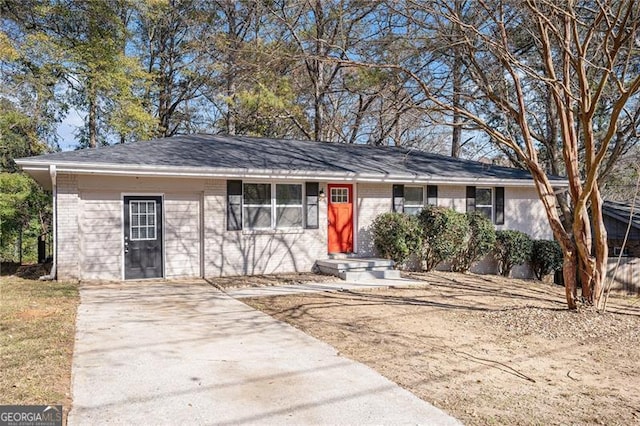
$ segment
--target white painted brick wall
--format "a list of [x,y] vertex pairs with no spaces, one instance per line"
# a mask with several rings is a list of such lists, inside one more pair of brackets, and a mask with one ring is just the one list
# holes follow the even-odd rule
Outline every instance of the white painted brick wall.
[[[165,277],[170,278],[200,276],[200,208],[201,192],[189,192],[203,188],[202,181],[190,179],[174,180],[146,178],[125,178],[121,177],[97,179],[93,176],[78,176],[72,187],[65,181],[66,194],[62,199],[67,206],[73,201],[75,216],[66,215],[58,217],[68,226],[59,230],[59,241],[65,241],[66,251],[75,255],[59,256],[63,274],[60,279],[72,277],[87,280],[121,280],[123,263],[123,208],[122,193],[145,194],[164,194],[164,241]],[[71,234],[72,227],[76,231]]]
[[[319,229],[310,229],[286,231],[274,231],[254,232],[245,230],[235,231],[227,231],[226,214],[226,180],[208,180],[205,184],[205,225],[205,275],[209,277],[286,272],[311,272],[315,260],[327,257],[327,231],[326,200],[320,201],[319,212]],[[321,183],[321,188],[326,192],[326,185]]]
[[358,183],[356,196],[357,196],[355,209],[357,216],[356,227],[358,235],[357,238],[357,253],[361,256],[374,256],[376,255],[372,240],[371,227],[372,223],[379,214],[392,211],[392,184]]
[[123,248],[122,229],[122,205],[120,194],[112,191],[86,191],[80,190],[79,213],[79,232],[80,262],[81,280],[120,280],[122,276],[122,252]]
[[[226,180],[190,180],[139,178],[101,178],[58,174],[58,275],[60,279],[122,279],[122,206],[121,193],[126,192],[165,193],[165,276],[172,277],[200,275],[200,203],[203,196],[204,208],[204,276],[222,276],[279,272],[310,271],[315,261],[327,257],[327,200],[321,200],[319,208],[319,229],[309,230],[256,232],[246,231],[226,231]],[[355,185],[356,243],[357,254],[361,256],[375,256],[370,233],[371,222],[380,214],[392,210],[392,184],[360,183]],[[541,204],[533,188],[505,188],[505,224],[498,229],[519,229],[536,238],[552,238]],[[452,208],[464,213],[466,206],[464,186],[440,185],[438,189],[438,205]],[[473,269],[478,272],[492,272],[492,262],[488,261]],[[326,182],[320,186],[326,192]]]
[[164,201],[165,227],[164,231],[165,263],[165,274],[166,278],[187,277],[200,277],[200,211],[201,193],[177,193],[173,192],[165,194]]
[[451,208],[459,212],[466,212],[466,186],[438,185],[438,198],[437,205],[441,207]]
[[496,228],[499,229],[505,229],[518,230],[526,233],[534,239],[553,239],[553,235],[542,203],[539,199],[535,188],[511,187],[505,188],[505,224]]
[[78,237],[79,231],[78,220],[79,202],[77,180],[77,176],[69,174],[58,174],[57,179],[57,232],[58,236],[57,243],[57,277],[61,280],[76,280],[80,278],[79,263],[79,252]]

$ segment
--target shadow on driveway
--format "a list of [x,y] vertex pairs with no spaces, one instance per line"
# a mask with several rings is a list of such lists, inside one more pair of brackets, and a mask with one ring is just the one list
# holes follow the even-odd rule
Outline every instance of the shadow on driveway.
[[204,282],[144,282],[82,286],[73,365],[73,408],[69,416],[69,424],[120,423],[172,424],[176,423],[209,424],[245,423],[280,424],[331,424],[402,423],[459,424],[456,420],[383,377],[368,367],[340,356],[335,349],[220,292]]

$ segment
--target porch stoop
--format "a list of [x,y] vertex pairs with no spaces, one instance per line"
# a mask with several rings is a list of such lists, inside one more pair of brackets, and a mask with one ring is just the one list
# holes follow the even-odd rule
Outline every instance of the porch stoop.
[[335,259],[316,260],[316,268],[322,273],[336,276],[347,281],[359,281],[375,279],[401,279],[399,271],[393,269],[394,263],[392,260],[372,258],[333,258]]

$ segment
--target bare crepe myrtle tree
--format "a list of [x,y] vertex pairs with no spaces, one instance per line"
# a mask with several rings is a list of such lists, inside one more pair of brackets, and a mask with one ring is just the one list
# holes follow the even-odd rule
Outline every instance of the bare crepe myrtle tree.
[[[390,5],[410,17],[418,8],[426,17],[423,29],[436,37],[439,29],[434,23],[446,23],[445,28],[458,27],[456,43],[471,79],[470,90],[462,94],[464,102],[456,104],[438,95],[424,77],[403,63],[383,63],[372,61],[349,61],[350,66],[387,67],[401,70],[411,76],[432,104],[451,114],[458,114],[481,129],[496,143],[512,152],[530,171],[555,237],[561,245],[564,257],[563,272],[568,308],[577,309],[577,287],[580,282],[584,301],[599,306],[607,265],[607,237],[602,214],[602,198],[599,187],[603,165],[620,133],[638,114],[640,92],[640,3],[635,0],[587,1],[521,0],[480,0],[472,5],[474,14],[463,13],[447,2],[420,2],[408,0]],[[548,97],[547,105],[553,109],[553,125],[557,127],[557,142],[569,185],[567,206],[560,206],[551,175],[540,155],[540,123],[549,118],[538,114],[543,101],[535,96],[542,93]],[[472,107],[481,101],[493,108],[493,118]],[[495,116],[503,122],[495,126]],[[561,214],[571,219],[562,221]]]

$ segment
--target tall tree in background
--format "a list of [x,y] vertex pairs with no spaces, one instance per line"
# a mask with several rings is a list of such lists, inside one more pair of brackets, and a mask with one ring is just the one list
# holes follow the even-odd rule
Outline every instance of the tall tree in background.
[[250,68],[252,73],[256,71],[251,65],[256,56],[251,59],[249,44],[258,42],[262,14],[261,3],[253,0],[245,1],[221,0],[213,2],[215,7],[211,12],[219,29],[209,35],[214,37],[212,45],[216,47],[218,60],[214,62],[214,66],[220,69],[220,84],[216,87],[222,95],[224,106],[221,130],[228,134],[235,135],[240,124],[239,119],[240,100],[237,95],[242,91],[247,95],[246,91]]
[[307,94],[309,107],[310,125],[308,129],[302,128],[306,138],[314,140],[333,140],[337,139],[330,125],[342,111],[337,106],[336,98],[330,95],[345,91],[341,86],[343,76],[341,64],[326,60],[335,56],[344,59],[363,51],[365,47],[364,41],[369,37],[368,32],[372,30],[369,24],[379,4],[377,1],[331,1],[309,0],[301,2],[293,2],[286,0],[273,2],[271,13],[275,20],[274,25],[284,27],[287,32],[281,36],[296,48],[296,58],[302,62],[306,82],[301,88],[301,93]]
[[149,137],[155,121],[144,110],[137,86],[144,85],[145,76],[141,71],[136,59],[127,56],[125,47],[127,40],[126,18],[129,8],[127,1],[94,0],[89,2],[29,0],[25,2],[8,0],[3,3],[3,18],[15,28],[15,38],[36,41],[23,44],[25,52],[38,53],[39,65],[58,78],[53,91],[55,96],[65,93],[67,107],[72,107],[79,111],[86,111],[85,125],[81,132],[81,146],[93,147],[106,143],[110,132],[118,134],[121,140]]
[[203,52],[197,48],[198,37],[204,37],[210,28],[207,24],[208,18],[205,11],[200,8],[200,2],[192,0],[181,1],[169,0],[167,1],[148,1],[139,3],[137,15],[132,25],[134,29],[134,46],[141,58],[143,69],[150,75],[151,81],[144,96],[146,106],[159,123],[158,136],[165,137],[181,133],[190,133],[197,129],[199,102],[202,95],[201,90],[205,80],[200,70],[207,70],[206,63],[202,64]]
[[60,55],[41,34],[23,29],[32,25],[28,16],[14,13],[15,4],[7,2],[0,5],[0,18],[3,24],[0,34],[0,73],[2,80],[0,87],[0,149],[2,156],[1,168],[5,171],[16,171],[13,158],[39,154],[55,146],[57,142],[55,131],[57,125],[67,112],[67,103],[57,95],[56,90],[63,76],[62,68],[59,64]]

